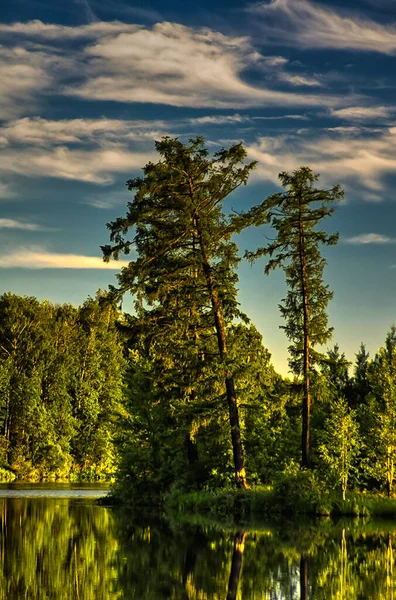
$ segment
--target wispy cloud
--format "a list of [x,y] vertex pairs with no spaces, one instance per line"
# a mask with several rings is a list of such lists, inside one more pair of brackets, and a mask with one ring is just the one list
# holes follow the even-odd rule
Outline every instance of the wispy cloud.
[[166,123],[162,121],[154,121],[106,119],[78,119],[50,120],[38,117],[26,117],[17,120],[11,121],[4,125],[0,134],[0,147],[15,143],[26,145],[46,146],[56,144],[95,143],[103,144],[110,141],[117,142],[121,140],[138,141],[153,140],[163,135],[166,130]]
[[53,81],[51,71],[58,58],[41,51],[30,52],[22,47],[14,48],[0,47],[0,119],[12,118],[26,111],[34,111],[36,106],[36,97],[50,88]]
[[245,123],[251,121],[251,118],[246,115],[233,114],[235,115],[211,115],[202,117],[192,118],[188,120],[189,123],[199,125],[221,125]]
[[284,72],[279,74],[278,78],[282,81],[289,83],[294,86],[317,87],[323,85],[317,78],[301,75]]
[[345,243],[355,245],[362,245],[373,244],[377,245],[392,244],[396,244],[396,239],[382,234],[370,233],[364,233],[356,236],[350,237],[343,240]]
[[144,7],[133,6],[129,3],[124,2],[121,0],[92,0],[91,4],[96,9],[105,10],[107,14],[118,15],[123,17],[133,18],[143,19],[146,21],[156,22],[164,20],[162,14],[156,10],[148,7],[142,8]]
[[39,41],[45,40],[47,42],[63,40],[90,40],[109,35],[117,35],[122,32],[128,32],[140,30],[140,26],[119,21],[97,21],[87,25],[77,26],[70,26],[47,23],[37,20],[23,22],[18,22],[10,24],[0,23],[0,32],[12,39],[17,35],[26,40]]
[[98,209],[105,210],[113,208],[116,206],[122,205],[125,206],[127,202],[130,198],[130,193],[125,190],[124,191],[116,192],[110,192],[92,195],[87,197],[82,201],[83,203]]
[[15,190],[9,184],[0,182],[0,199],[6,199],[13,198],[16,194]]
[[338,109],[330,109],[330,115],[344,120],[357,121],[363,121],[368,120],[372,121],[389,117],[396,112],[396,107],[388,106],[373,106],[369,107],[357,106]]
[[81,5],[84,11],[85,16],[87,20],[89,23],[93,22],[97,20],[97,18],[92,9],[88,1],[89,0],[74,0],[75,3]]
[[[243,81],[241,74],[247,67],[254,67],[260,58],[246,38],[230,37],[208,29],[196,30],[174,23],[160,23],[151,28],[104,38],[86,49],[86,55],[89,62],[88,77],[82,85],[69,89],[69,93],[86,98],[127,102],[146,102],[168,104],[179,106],[229,108],[280,104],[303,105],[317,105],[320,99],[316,96],[299,94],[250,85]],[[321,98],[322,103],[335,103],[329,98]]]
[[16,250],[9,253],[2,253],[0,257],[0,268],[14,268],[18,267],[28,269],[96,269],[119,270],[120,268],[128,265],[128,261],[113,261],[109,263],[105,263],[100,257],[70,254],[50,253],[43,249],[27,249]]
[[38,118],[24,118],[10,122],[4,127],[0,136],[0,173],[21,175],[35,177],[43,176],[105,184],[112,183],[115,173],[126,173],[139,168],[153,158],[153,141],[165,133],[160,129],[163,122],[128,121],[105,119],[81,119],[54,121]]
[[358,13],[348,12],[344,10],[337,11],[324,5],[305,0],[271,0],[270,3],[259,2],[248,9],[256,15],[263,17],[260,23],[262,33],[265,41],[286,45],[310,48],[326,48],[367,51],[372,51],[390,54],[396,52],[396,24],[384,25],[372,20],[362,18]]
[[322,180],[329,184],[340,183],[355,197],[370,201],[381,201],[388,196],[384,186],[384,176],[396,171],[396,137],[392,131],[367,132],[347,129],[347,131],[328,131],[316,133],[311,130],[300,130],[299,134],[282,135],[261,137],[256,143],[248,145],[248,155],[259,162],[253,177],[266,179],[278,183],[278,172],[285,170],[293,170],[304,164],[309,166],[322,175]]
[[154,153],[134,152],[128,151],[121,147],[116,147],[100,150],[76,150],[61,146],[52,150],[48,149],[37,150],[32,156],[28,147],[23,152],[17,149],[9,150],[5,153],[0,164],[0,171],[34,177],[43,176],[82,181],[103,184],[108,184],[112,182],[114,173],[127,173],[134,169],[139,169],[150,160],[154,159]]
[[305,115],[291,114],[285,114],[287,115],[273,116],[256,116],[252,117],[252,120],[280,120],[284,119],[303,120],[309,120],[309,117]]
[[41,231],[45,229],[41,226],[37,224],[33,223],[29,223],[13,219],[4,218],[0,218],[0,229],[14,229],[30,231]]
[[[296,92],[295,86],[313,86],[313,78],[303,74],[294,74],[280,82],[278,76],[287,60],[278,56],[261,56],[246,37],[228,36],[210,29],[196,29],[173,23],[158,23],[151,28],[116,22],[97,22],[78,27],[43,24],[39,21],[0,26],[0,32],[14,42],[14,53],[28,55],[35,72],[30,77],[20,78],[32,87],[31,93],[43,93],[50,84],[59,94],[76,96],[91,100],[107,100],[123,102],[156,103],[182,107],[242,108],[260,106],[321,106],[335,107],[345,102],[332,95]],[[248,69],[257,70],[256,85],[246,83],[243,73]],[[43,57],[27,50],[32,43],[41,44]],[[64,47],[59,41],[74,42],[73,48]],[[42,63],[44,59],[48,61],[48,70]],[[18,66],[26,64],[26,60],[20,60]],[[5,49],[0,48],[0,58]],[[45,71],[40,78],[40,69]]]

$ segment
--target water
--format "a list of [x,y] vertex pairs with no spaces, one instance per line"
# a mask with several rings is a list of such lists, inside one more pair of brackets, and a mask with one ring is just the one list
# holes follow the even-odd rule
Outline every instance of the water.
[[166,600],[396,600],[396,523],[339,521],[324,521],[313,524],[274,523],[225,529],[210,522],[182,523],[176,520],[127,515],[97,505],[92,495],[101,496],[105,491],[103,487],[57,486],[24,487],[15,485],[0,489],[0,600]]
[[0,484],[0,498],[78,498],[92,498],[96,499],[108,495],[108,485],[91,483],[84,484],[78,483],[67,483],[63,484],[43,483],[39,485],[28,483],[9,483],[7,484]]

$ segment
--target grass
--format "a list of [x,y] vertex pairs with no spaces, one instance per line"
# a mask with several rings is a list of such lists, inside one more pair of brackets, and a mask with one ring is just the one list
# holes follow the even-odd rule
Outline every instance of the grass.
[[266,488],[255,488],[246,490],[225,490],[170,494],[165,500],[165,505],[174,512],[182,514],[207,514],[223,519],[244,518],[257,518],[277,516],[286,516],[291,517],[301,515],[308,516],[361,517],[396,518],[396,498],[389,498],[374,494],[360,493],[356,492],[348,494],[345,500],[327,493],[321,497],[315,492],[310,499],[304,495],[300,496],[295,493],[283,497],[279,495],[279,490]]

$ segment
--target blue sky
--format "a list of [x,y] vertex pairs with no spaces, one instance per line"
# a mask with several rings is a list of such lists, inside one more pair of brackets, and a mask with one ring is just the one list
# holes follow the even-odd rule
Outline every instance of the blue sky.
[[[396,137],[396,6],[393,0],[328,1],[280,0],[252,3],[239,0],[199,0],[191,4],[180,0],[74,0],[66,3],[52,0],[1,0],[0,47],[0,245],[0,280],[1,290],[78,304],[113,282],[117,266],[102,264],[99,246],[109,241],[105,223],[124,214],[129,195],[124,185],[153,155],[153,141],[167,134],[185,139],[202,134],[213,151],[243,140],[250,158],[259,163],[249,185],[230,198],[228,206],[238,210],[254,205],[278,188],[278,172],[307,165],[320,174],[323,187],[339,183],[345,188],[345,199],[325,228],[340,231],[340,243],[326,252],[328,264],[324,277],[336,294],[329,309],[334,339],[351,360],[363,340],[372,354],[381,346],[390,325],[396,321],[396,201],[395,197]],[[287,350],[277,306],[286,293],[282,272],[263,277],[264,263],[240,268],[240,298],[242,306],[260,330],[279,370],[287,372]],[[265,243],[264,231],[254,230],[241,235],[241,251]]]

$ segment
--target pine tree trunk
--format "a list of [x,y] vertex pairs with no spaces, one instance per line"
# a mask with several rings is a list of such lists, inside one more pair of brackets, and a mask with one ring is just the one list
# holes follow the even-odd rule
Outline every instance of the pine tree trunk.
[[201,254],[202,266],[211,302],[214,319],[220,357],[225,367],[225,383],[230,425],[234,464],[236,486],[239,488],[247,488],[242,441],[240,429],[238,408],[233,375],[228,370],[226,366],[227,349],[225,329],[222,315],[221,304],[215,287],[211,268],[199,224],[198,214],[194,214],[194,223],[197,233],[197,237]]
[[303,395],[302,418],[302,467],[311,468],[310,447],[310,415],[311,409],[310,386],[310,343],[308,326],[309,320],[309,316],[308,297],[306,283],[306,259],[304,253],[304,230],[302,221],[300,220],[299,250],[300,260],[300,268],[301,284],[303,307]]

